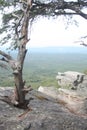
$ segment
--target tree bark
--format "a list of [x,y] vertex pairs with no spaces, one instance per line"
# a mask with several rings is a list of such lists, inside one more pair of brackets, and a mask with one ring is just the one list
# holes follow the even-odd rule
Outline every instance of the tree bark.
[[26,55],[27,49],[26,50],[26,45],[29,40],[28,39],[28,31],[29,19],[29,15],[30,5],[27,4],[27,6],[25,10],[24,11],[24,15],[22,20],[21,31],[20,29],[20,34],[18,34],[22,37],[19,39],[20,44],[18,48],[18,52],[17,61],[15,65],[15,69],[12,69],[15,71],[13,71],[15,83],[16,91],[15,90],[16,94],[15,97],[16,101],[18,101],[19,106],[24,105],[25,103],[25,92],[22,90],[24,90],[25,82],[24,83],[23,79],[22,75],[23,77],[22,73],[23,69],[24,61]]
[[18,71],[18,73],[14,73],[14,77],[15,87],[15,99],[18,103],[20,106],[24,104],[25,100],[25,95],[23,91],[24,87],[24,84],[22,76],[22,71]]
[[20,46],[18,52],[18,56],[16,65],[17,65],[13,72],[14,77],[15,85],[16,88],[14,89],[16,90],[15,93],[15,100],[19,102],[18,103],[20,106],[24,104],[25,104],[25,94],[23,90],[25,85],[25,81],[23,79],[23,73],[22,75],[24,60],[26,55],[27,49],[26,51],[26,46],[24,45],[25,46],[21,45]]
[[[32,4],[31,1],[27,0],[26,7],[27,8],[24,8],[23,16],[22,17],[20,22],[20,18],[18,24],[17,26],[16,24],[16,29],[15,33],[17,37],[18,43],[19,44],[18,47],[18,55],[16,60],[15,60],[9,55],[0,50],[0,54],[4,57],[1,60],[9,64],[11,67],[13,71],[15,86],[15,90],[13,98],[14,98],[13,101],[16,106],[15,101],[17,101],[17,105],[20,107],[25,105],[26,104],[25,97],[25,92],[22,90],[24,90],[25,82],[23,80],[23,76],[22,72],[23,70],[24,60],[26,55],[27,49],[26,50],[26,45],[29,40],[28,39],[28,32],[29,20],[29,16],[31,5]],[[18,27],[20,26],[20,32],[18,31]],[[21,27],[20,24],[19,23],[21,22]]]

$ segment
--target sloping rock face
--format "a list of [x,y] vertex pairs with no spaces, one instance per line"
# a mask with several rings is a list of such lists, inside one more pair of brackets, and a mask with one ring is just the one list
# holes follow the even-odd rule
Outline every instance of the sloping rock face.
[[[2,101],[0,101],[0,130],[87,130],[87,118],[85,117],[81,117],[72,113],[65,108],[64,105],[57,102],[51,97],[44,94],[40,92],[38,92],[34,90],[33,90],[26,95],[26,99],[30,99],[32,96],[32,100],[28,102],[30,103],[28,105],[31,109],[24,110],[16,108],[13,106],[9,105],[6,103]],[[0,95],[5,94],[12,94],[12,92],[10,89],[6,91],[5,89],[0,89]]]
[[64,89],[59,88],[58,91],[59,92],[58,96],[58,100],[59,100],[65,104],[66,108],[67,108],[72,112],[78,115],[85,116],[87,116],[87,93],[84,93],[84,91],[80,92],[82,91],[76,91]]
[[70,111],[78,115],[83,116],[87,116],[87,91],[72,90],[65,89],[61,88],[58,89],[53,87],[45,87],[41,86],[38,88],[38,92],[39,91],[46,94],[47,95],[52,97],[61,104],[62,104]]
[[84,89],[87,90],[87,75],[86,75],[82,73],[72,71],[68,71],[63,73],[59,72],[58,73],[57,77],[56,75],[57,82],[58,80],[58,85],[62,87],[63,88],[68,87],[72,89],[80,89],[78,90],[82,89],[80,90]]

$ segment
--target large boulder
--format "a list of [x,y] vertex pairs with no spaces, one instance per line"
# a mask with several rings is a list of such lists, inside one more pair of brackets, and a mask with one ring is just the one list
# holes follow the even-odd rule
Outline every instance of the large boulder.
[[86,91],[87,87],[87,75],[85,75],[85,74],[73,71],[68,71],[63,73],[59,72],[58,71],[58,76],[57,74],[56,78],[58,82],[58,85],[63,88],[68,88],[66,87],[73,89],[85,89]]
[[52,86],[48,87],[44,86],[45,87],[41,86],[38,88],[38,91],[44,93],[49,96],[53,97],[55,100],[57,98],[59,93],[57,88],[56,88]]

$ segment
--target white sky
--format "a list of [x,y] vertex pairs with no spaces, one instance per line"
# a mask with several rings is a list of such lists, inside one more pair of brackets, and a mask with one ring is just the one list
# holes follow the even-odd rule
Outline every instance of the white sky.
[[69,25],[69,26],[66,30],[66,27],[64,23],[65,23],[64,19],[59,16],[58,18],[53,20],[54,19],[50,19],[50,20],[47,18],[41,18],[33,24],[30,38],[31,39],[29,43],[28,42],[28,47],[40,47],[57,46],[77,46],[79,45],[74,42],[77,41],[78,41],[81,36],[87,35],[87,20],[86,20],[83,18],[79,16],[74,16],[74,19],[78,19],[77,20],[79,23],[79,27],[78,27],[73,24],[74,25]]
[[[67,19],[62,19],[64,18],[60,16],[56,19],[49,18],[51,19],[45,18],[41,18],[43,17],[39,18],[36,22],[35,21],[32,27],[30,38],[31,39],[27,45],[27,47],[47,47],[51,46],[49,47],[56,46],[77,46],[80,44],[76,44],[75,41],[78,41],[81,36],[87,35],[87,20],[86,20],[83,18],[79,16],[74,16],[74,20],[75,18],[79,23],[79,27],[78,27],[73,24],[74,25],[69,25],[67,29],[66,30],[65,20]],[[7,45],[4,45],[5,49]]]

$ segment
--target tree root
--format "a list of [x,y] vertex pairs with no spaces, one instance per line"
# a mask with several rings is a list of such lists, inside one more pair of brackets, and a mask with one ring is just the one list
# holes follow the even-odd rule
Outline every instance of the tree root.
[[10,98],[12,97],[6,96],[0,96],[0,100],[4,102],[8,103],[8,104],[13,106],[18,105],[18,102],[14,100],[14,101]]
[[28,113],[29,112],[33,110],[29,107],[24,111],[25,112],[21,114],[18,116],[18,120],[19,118],[20,120],[24,118],[25,118],[25,117]]
[[7,96],[0,96],[0,100],[7,103],[8,104],[15,107],[22,109],[28,109],[29,108],[28,105],[31,100],[33,100],[33,98],[32,97],[27,100],[24,100],[26,101],[22,104],[19,104],[17,101],[12,99],[11,97]]
[[[33,100],[33,98],[31,98],[27,100],[26,99],[24,103],[19,103],[18,100],[16,90],[15,88],[14,91],[11,95],[7,96],[1,96],[0,94],[0,100],[7,103],[8,104],[12,106],[14,106],[21,109],[26,109],[29,107],[27,105],[29,104],[30,100]],[[29,87],[26,87],[22,90],[24,93],[25,96],[28,92],[33,90],[30,85]]]

